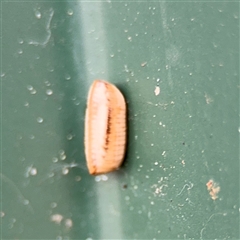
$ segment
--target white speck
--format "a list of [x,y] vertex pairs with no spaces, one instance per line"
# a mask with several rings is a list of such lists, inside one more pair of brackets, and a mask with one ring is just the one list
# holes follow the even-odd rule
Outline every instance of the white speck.
[[238,131],[240,134],[240,128],[239,126]]
[[48,86],[52,85],[51,84],[49,81],[45,81],[45,85]]
[[73,10],[71,9],[70,8],[67,12],[68,15],[71,16],[73,15]]
[[101,177],[100,176],[96,176],[95,179],[96,182],[100,182],[101,181]]
[[29,107],[29,103],[27,102],[25,102],[24,105],[25,107]]
[[160,87],[158,86],[156,86],[154,92],[156,96],[160,94]]
[[73,223],[71,219],[66,219],[65,222],[65,226],[68,230],[69,229],[73,226]]
[[158,162],[156,162],[153,164],[158,165]]
[[106,175],[98,175],[100,176],[96,176],[95,179],[96,182],[105,181],[109,180],[108,179],[108,176]]
[[69,173],[69,169],[67,168],[63,168],[62,170],[62,174],[65,175],[67,175]]
[[35,168],[31,168],[30,172],[31,173],[29,174],[33,176],[37,174],[37,169]]
[[49,72],[54,72],[54,67],[53,66],[49,66],[48,69]]
[[140,65],[143,67],[145,67],[147,64],[147,62],[144,62]]
[[52,202],[50,206],[52,207],[50,208],[56,208],[57,207],[57,203],[53,202]]
[[4,212],[0,212],[0,217],[4,217],[5,215],[5,213]]
[[33,90],[33,86],[29,85],[28,84],[27,88],[29,91]]
[[38,11],[35,11],[35,15],[37,19],[40,19],[41,18],[41,14],[40,11],[36,10]]
[[152,201],[149,203],[152,205],[154,205],[154,202]]
[[73,135],[69,134],[67,136],[67,140],[72,140],[73,139]]
[[79,182],[81,179],[81,177],[80,176],[76,176],[75,179],[75,181]]
[[53,157],[52,160],[54,163],[58,162],[58,158],[57,157]]
[[28,205],[29,204],[29,200],[25,199],[24,198],[23,203],[24,205]]
[[47,89],[46,92],[46,94],[50,96],[51,94],[52,96],[53,92],[51,89]]
[[2,79],[5,75],[5,73],[1,73],[1,77]]
[[110,54],[110,57],[113,58],[114,56],[114,54]]
[[151,142],[151,146],[154,146],[153,142],[152,144]]
[[42,123],[43,122],[43,118],[39,117],[38,116],[37,121],[38,123]]
[[65,160],[66,159],[66,155],[64,154],[65,155],[60,155],[59,159],[60,157],[60,160]]
[[194,73],[190,72],[189,75],[192,76],[193,74]]
[[34,135],[30,135],[29,138],[31,139],[35,139],[35,136]]
[[50,178],[54,176],[54,173],[52,172],[48,174],[49,179]]
[[102,177],[101,177],[103,181],[107,181],[108,179],[107,175],[102,175]]
[[19,44],[23,44],[24,43],[23,39],[19,38],[18,41]]
[[71,76],[70,75],[66,73],[65,76],[65,80],[70,80],[71,78]]
[[63,218],[63,216],[59,214],[56,214],[52,215],[50,219],[51,221],[57,223],[55,224],[60,224]]
[[21,50],[20,48],[18,51],[18,54],[22,54],[23,52],[22,48]]
[[131,43],[132,40],[132,37],[129,36],[128,39]]
[[65,151],[61,149],[60,151],[59,149],[59,155],[64,155],[65,153]]
[[127,65],[124,65],[124,68],[125,72],[129,72],[131,70],[129,70]]
[[165,156],[166,155],[166,151],[163,151],[162,154],[162,156]]
[[172,22],[173,21],[176,19],[172,18]]
[[28,167],[27,168],[25,173],[25,177],[29,177],[31,174],[33,176],[37,174],[37,169],[33,167],[33,165],[32,165]]
[[194,21],[195,19],[196,18],[191,18],[191,21]]
[[37,91],[34,89],[29,92],[33,95],[36,94]]

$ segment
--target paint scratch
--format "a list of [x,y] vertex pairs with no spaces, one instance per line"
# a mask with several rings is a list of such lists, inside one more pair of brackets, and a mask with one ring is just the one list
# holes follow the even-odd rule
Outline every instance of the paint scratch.
[[226,216],[226,213],[215,213],[211,215],[206,222],[200,232],[200,239],[203,239],[203,236],[202,236],[205,229],[206,229],[207,225],[214,216],[219,215]]
[[14,183],[13,181],[4,175],[5,174],[0,173],[0,178],[7,183],[11,187],[13,191],[15,191],[20,201],[23,205],[27,206],[31,213],[34,213],[33,207],[31,205],[28,199],[25,198],[19,189]]
[[46,25],[46,30],[47,34],[45,40],[42,42],[34,41],[32,40],[28,42],[29,45],[40,46],[38,45],[45,47],[49,41],[51,37],[51,31],[50,27],[52,19],[54,14],[54,10],[51,8],[50,7],[49,14],[49,18]]
[[192,185],[194,184],[190,182],[189,184],[185,184],[181,190],[176,196],[178,196],[183,192],[186,187],[187,187],[187,191],[188,190],[192,189],[194,185]]

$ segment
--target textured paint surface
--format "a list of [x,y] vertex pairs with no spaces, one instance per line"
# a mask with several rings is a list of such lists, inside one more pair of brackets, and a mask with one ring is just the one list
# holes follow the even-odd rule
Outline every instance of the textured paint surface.
[[124,156],[126,141],[126,106],[124,98],[120,91],[113,85],[105,81],[100,80],[96,80],[92,85],[89,92],[85,122],[85,152],[87,160],[88,169],[90,174],[98,174],[110,172],[118,168],[122,162]]

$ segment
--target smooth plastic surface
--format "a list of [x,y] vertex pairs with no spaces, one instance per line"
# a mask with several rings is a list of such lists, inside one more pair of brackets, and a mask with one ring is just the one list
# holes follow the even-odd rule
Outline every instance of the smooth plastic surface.
[[[103,2],[7,2],[2,3],[2,68],[1,72],[2,88],[2,135],[1,186],[1,239],[8,239],[239,239],[239,54],[239,3],[235,2],[117,2],[113,1]],[[105,79],[117,85],[123,93],[128,103],[128,142],[126,159],[122,168],[117,172],[95,177],[89,175],[86,167],[83,142],[85,105],[89,87],[94,79]],[[210,179],[214,183],[208,190],[206,185]]]

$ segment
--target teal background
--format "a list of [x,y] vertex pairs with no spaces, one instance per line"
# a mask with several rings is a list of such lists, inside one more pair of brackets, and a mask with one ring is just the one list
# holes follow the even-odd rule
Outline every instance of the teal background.
[[[1,198],[1,239],[201,239],[239,239],[239,27],[239,2],[210,2],[150,2],[109,1],[91,2],[56,1],[52,2],[18,2],[2,1],[1,6],[1,37],[2,123]],[[128,106],[128,143],[125,163],[119,171],[95,177],[88,174],[85,162],[83,139],[85,106],[88,90],[94,79],[105,79],[117,85],[125,96]],[[212,200],[205,184],[212,179],[220,189],[217,200]],[[160,87],[159,95],[154,94],[156,87]]]

